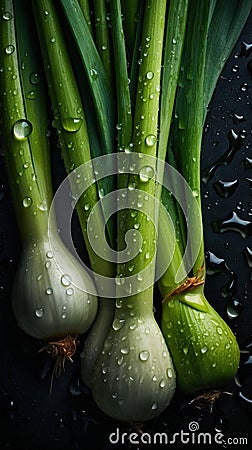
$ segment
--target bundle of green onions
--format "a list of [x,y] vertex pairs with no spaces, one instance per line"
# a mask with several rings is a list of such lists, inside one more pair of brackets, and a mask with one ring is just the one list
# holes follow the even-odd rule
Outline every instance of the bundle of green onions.
[[[32,6],[37,30],[20,32],[25,19],[17,1],[1,0],[1,117],[8,172],[26,256],[17,277],[13,306],[19,325],[31,335],[46,339],[72,337],[84,332],[92,325],[85,342],[82,357],[82,375],[85,382],[92,390],[97,405],[108,415],[123,421],[145,421],[157,416],[168,406],[174,394],[176,383],[186,393],[204,392],[223,388],[235,375],[239,362],[239,348],[233,333],[204,296],[205,267],[200,194],[200,157],[202,133],[207,107],[222,69],[250,13],[250,1],[145,0],[126,1],[86,0],[60,0],[57,5],[51,0],[26,1],[27,9]],[[48,278],[50,258],[48,244],[49,209],[52,201],[51,177],[48,150],[47,124],[48,118],[42,81],[36,90],[27,85],[27,75],[45,73],[53,116],[53,129],[57,129],[59,143],[67,172],[71,177],[71,187],[89,259],[93,280],[65,248],[55,228],[54,253],[59,248],[55,263],[64,268],[61,280],[55,267],[53,271],[55,280]],[[154,286],[156,282],[162,299],[162,322],[158,325],[153,312]],[[89,178],[92,182],[83,194],[80,187],[81,178]],[[107,176],[100,177],[97,162],[108,166]],[[102,248],[100,253],[90,240],[92,232]],[[96,307],[93,282],[99,297],[99,309],[95,320]],[[102,237],[104,233],[110,246],[109,253]],[[76,293],[69,301],[70,288]],[[95,233],[89,222],[92,214]],[[105,201],[107,195],[110,199],[110,207]],[[42,278],[47,284],[40,288]],[[76,317],[82,325],[75,326]],[[43,68],[39,53],[41,48]]]

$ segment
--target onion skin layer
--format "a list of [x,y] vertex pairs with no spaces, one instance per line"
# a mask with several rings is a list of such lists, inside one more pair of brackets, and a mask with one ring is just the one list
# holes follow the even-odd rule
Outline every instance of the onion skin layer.
[[37,240],[25,242],[14,282],[12,293],[12,307],[19,326],[28,334],[36,338],[48,340],[64,338],[68,335],[76,336],[83,333],[93,324],[97,311],[97,297],[88,293],[95,291],[92,279],[80,264],[72,255],[59,238],[55,235],[53,242],[53,252],[48,238],[42,238]]
[[94,378],[92,388],[93,396],[98,406],[108,415],[119,421],[129,422],[149,420],[157,416],[168,406],[174,395],[176,383],[176,377],[172,361],[163,336],[152,314],[144,316],[128,317],[125,322],[115,319],[107,338],[104,343],[103,349],[98,358],[94,370]]
[[202,285],[186,292],[172,295],[166,300],[163,303],[161,328],[169,349],[171,353],[177,374],[177,382],[180,389],[187,394],[193,394],[213,389],[222,388],[232,380],[238,370],[240,355],[239,346],[233,333],[227,324],[218,314],[207,301],[204,295]]

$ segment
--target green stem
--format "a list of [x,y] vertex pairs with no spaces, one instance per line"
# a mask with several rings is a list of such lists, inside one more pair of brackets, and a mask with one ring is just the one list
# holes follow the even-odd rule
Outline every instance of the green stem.
[[52,189],[50,177],[50,162],[47,132],[46,97],[36,49],[22,24],[22,19],[20,15],[24,14],[24,10],[17,5],[18,12],[14,9],[14,3],[10,0],[1,0],[1,10],[6,12],[0,22],[1,47],[0,54],[0,66],[5,69],[0,71],[2,137],[3,145],[6,150],[6,161],[9,180],[19,227],[22,239],[34,239],[47,233],[48,213],[52,198]]
[[105,0],[95,0],[91,3],[93,3],[94,12],[95,16],[94,20],[95,24],[95,34],[96,46],[98,50],[109,80],[112,80],[112,70],[111,51],[111,47],[109,31],[108,26],[108,17],[107,19],[108,13],[107,8]]
[[[155,194],[155,182],[154,182],[156,166],[151,157],[156,157],[157,145],[159,102],[160,96],[158,86],[160,86],[161,68],[166,8],[166,0],[146,1],[142,37],[141,52],[137,90],[134,122],[133,141],[135,153],[151,156],[147,164],[145,159],[139,158],[139,173],[129,177],[128,190],[128,196],[137,189],[139,190],[134,195],[137,210],[129,208],[120,217],[120,228],[123,235],[129,230],[139,230],[142,238],[142,249],[132,260],[118,264],[118,278],[138,274],[144,269],[150,267],[145,279],[149,281],[154,280],[155,265],[150,264],[155,256],[156,244],[156,206],[153,198]],[[152,304],[153,284],[149,283],[149,287],[144,291],[131,296],[127,299],[126,304],[139,304],[140,311],[144,304]],[[125,290],[129,295],[132,286],[126,282]],[[139,209],[136,203],[140,204]]]
[[120,0],[111,1],[111,19],[114,56],[114,63],[116,79],[117,100],[118,122],[118,144],[119,150],[123,150],[130,145],[132,135],[132,123],[131,102],[130,97],[126,54],[124,33],[123,31],[122,16]]
[[[43,53],[44,62],[55,119],[54,123],[57,129],[60,143],[66,168],[68,173],[77,168],[83,164],[90,162],[89,172],[88,176],[92,178],[93,167],[92,169],[88,132],[81,99],[79,93],[63,33],[58,18],[56,9],[53,1],[49,0],[39,0],[33,3],[41,45]],[[109,261],[104,260],[94,251],[89,239],[87,231],[87,222],[90,212],[99,200],[96,184],[94,182],[81,196],[76,205],[81,226],[92,269],[96,272],[105,276],[112,276],[114,271],[113,266]],[[101,208],[95,210],[96,217],[95,220],[98,235],[103,236],[104,232],[103,227],[104,220]],[[44,10],[48,12],[47,16],[44,15]]]
[[89,28],[91,33],[92,33],[92,24],[91,20],[90,13],[89,1],[87,0],[78,0],[80,7],[85,18],[87,24]]
[[[191,199],[187,197],[188,209],[194,196],[199,206],[201,211],[200,185],[200,163],[202,132],[202,126],[204,114],[204,88],[205,66],[207,43],[207,36],[209,20],[209,12],[211,1],[199,2],[192,0],[188,18],[185,42],[193,42],[194,45],[185,45],[181,64],[182,68],[179,80],[177,93],[172,138],[172,143],[178,168],[188,183],[192,192]],[[194,219],[193,223],[188,224],[191,239],[192,253],[194,242],[200,239],[202,244],[196,261],[194,264],[194,271],[195,275],[204,265],[204,252],[202,228],[202,217]]]

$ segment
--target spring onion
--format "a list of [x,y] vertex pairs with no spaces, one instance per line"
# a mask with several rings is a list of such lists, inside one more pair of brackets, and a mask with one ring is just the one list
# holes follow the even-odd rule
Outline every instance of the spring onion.
[[[2,141],[6,154],[6,165],[22,243],[22,252],[14,283],[12,295],[12,305],[18,324],[25,332],[34,337],[45,340],[47,350],[59,357],[58,364],[64,364],[65,357],[71,360],[75,347],[75,338],[89,328],[94,320],[97,310],[97,297],[88,294],[94,289],[93,280],[72,255],[63,243],[58,233],[56,219],[50,223],[51,228],[49,237],[49,212],[52,201],[52,188],[48,132],[46,94],[43,85],[43,74],[40,69],[40,63],[34,39],[34,31],[29,20],[29,15],[24,6],[9,0],[2,0],[0,25],[1,45],[0,58],[1,109]],[[60,269],[57,263],[58,258],[61,262]]]
[[[49,91],[54,113],[54,125],[57,129],[59,140],[66,169],[68,173],[74,172],[76,168],[80,167],[91,160],[89,138],[82,99],[76,82],[75,75],[70,62],[70,58],[62,29],[59,22],[57,10],[53,2],[49,0],[40,0],[33,3],[34,10],[43,56],[44,65],[49,87]],[[85,347],[82,353],[83,377],[87,385],[91,385],[92,377],[92,368],[94,364],[99,350],[103,343],[107,329],[111,322],[113,309],[113,300],[103,300],[102,295],[102,286],[97,286],[99,295],[99,315],[90,331],[89,339],[85,341]],[[90,212],[99,199],[97,185],[93,184],[82,194],[76,206],[91,265],[94,272],[107,277],[113,277],[114,269],[111,263],[100,258],[95,252],[90,244],[87,232],[87,222]],[[98,227],[97,233],[102,235],[103,217],[101,207],[96,212],[95,221]],[[76,175],[76,180],[86,174],[81,172]],[[92,165],[87,170],[94,176]],[[56,37],[56,42],[51,41],[52,36]],[[67,90],[63,87],[67,81]],[[102,316],[102,328],[100,322],[100,316]],[[99,326],[99,334],[95,331]],[[71,130],[66,127],[71,125]],[[76,127],[72,126],[75,121]],[[65,78],[61,77],[63,73]]]
[[[98,358],[95,367],[94,381],[92,390],[94,398],[99,407],[109,415],[119,420],[128,421],[147,420],[154,417],[167,407],[173,396],[175,388],[175,374],[170,356],[159,328],[154,318],[153,311],[153,283],[146,289],[131,296],[132,285],[127,279],[128,274],[137,274],[148,265],[150,259],[154,258],[155,246],[155,232],[153,222],[148,220],[140,210],[130,208],[125,211],[123,217],[119,214],[119,225],[123,235],[130,229],[136,230],[140,224],[143,241],[141,251],[135,258],[118,265],[118,287],[125,280],[124,292],[126,296],[117,298],[113,324],[104,343],[103,349]],[[139,67],[139,73],[135,109],[133,137],[134,151],[138,154],[141,162],[141,154],[156,156],[159,98],[158,87],[160,82],[163,40],[166,9],[166,1],[160,1],[147,1],[145,7],[141,51],[142,62]],[[154,173],[155,167],[143,165],[138,175],[129,176],[129,196],[130,189],[139,189],[138,201],[148,202],[148,208],[147,213],[151,218],[155,217],[155,206],[150,196],[155,194],[155,185],[151,177],[144,177],[145,171]],[[154,270],[148,272],[149,279],[154,276]]]
[[[202,132],[207,106],[212,94],[214,85],[219,76],[225,60],[240,32],[250,11],[249,2],[231,2],[232,5],[222,2],[196,2],[192,1],[187,24],[186,38],[185,42],[190,44],[184,46],[181,66],[182,68],[178,84],[174,116],[167,157],[169,161],[175,161],[176,166],[189,184],[193,197],[198,203],[200,212],[200,159]],[[195,219],[193,223],[189,223],[189,233],[193,233],[192,246],[196,239],[201,241],[201,248],[196,260],[193,264],[192,272],[179,286],[171,285],[171,268],[159,282],[159,287],[163,297],[162,330],[171,351],[177,374],[178,384],[182,390],[188,393],[203,392],[207,390],[223,388],[234,376],[238,369],[240,353],[236,338],[228,326],[207,301],[204,295],[205,265],[204,256],[204,245],[201,213]],[[220,41],[218,35],[213,33],[220,21],[225,25],[222,29],[225,35]],[[184,222],[180,220],[181,236],[185,236]],[[188,197],[187,201],[190,209],[190,201]],[[221,5],[221,16],[219,9]]]

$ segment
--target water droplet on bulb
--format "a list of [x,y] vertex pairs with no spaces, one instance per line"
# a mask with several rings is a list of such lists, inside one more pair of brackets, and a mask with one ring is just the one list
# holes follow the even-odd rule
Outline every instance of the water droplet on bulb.
[[25,139],[31,134],[32,130],[32,125],[29,121],[24,119],[19,119],[13,126],[13,131],[14,137],[18,140],[23,140]]
[[208,347],[206,346],[205,346],[201,348],[201,353],[204,354],[208,351]]
[[70,275],[66,274],[64,274],[63,276],[62,274],[61,281],[62,285],[65,286],[70,286],[72,279]]
[[53,292],[52,288],[47,288],[45,292],[46,292],[47,295],[51,295]]
[[144,350],[140,352],[139,355],[139,359],[144,362],[148,360],[150,355],[150,353],[146,350]]
[[66,290],[66,294],[69,296],[73,295],[74,291],[74,289],[73,288],[69,288]]
[[117,331],[121,329],[125,322],[125,320],[121,319],[115,319],[113,322],[112,326],[115,331]]
[[39,308],[35,310],[35,313],[36,317],[41,318],[44,316],[44,310],[43,308]]

